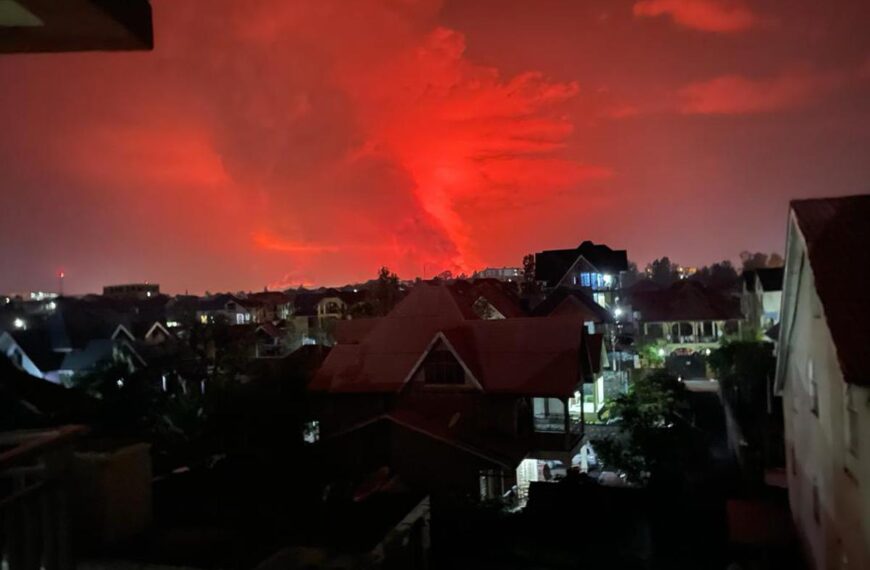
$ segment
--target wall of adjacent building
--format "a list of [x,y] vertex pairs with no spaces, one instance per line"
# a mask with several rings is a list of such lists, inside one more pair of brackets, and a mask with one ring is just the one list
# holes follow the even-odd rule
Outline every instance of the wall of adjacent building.
[[[812,272],[804,254],[792,327],[786,346],[780,348],[781,357],[785,358],[785,381],[783,394],[788,482],[792,513],[812,566],[818,569],[845,569],[870,568],[870,440],[870,390],[858,387],[852,388],[860,419],[858,455],[854,459],[846,451],[845,400],[846,385],[839,367],[835,348],[814,286]],[[818,414],[812,411],[811,383],[814,378],[818,389]],[[802,247],[795,239],[789,247]],[[818,503],[814,499],[814,486],[818,494]]]

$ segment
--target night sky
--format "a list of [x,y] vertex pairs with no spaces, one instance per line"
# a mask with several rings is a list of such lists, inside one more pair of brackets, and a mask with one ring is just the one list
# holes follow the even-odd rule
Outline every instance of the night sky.
[[149,52],[0,56],[0,292],[56,288],[56,271],[65,270],[67,292],[96,291],[105,283],[149,280],[174,293],[343,283],[371,278],[384,263],[405,277],[520,263],[524,253],[547,248],[572,247],[587,239],[625,249],[640,265],[663,254],[690,266],[736,257],[741,250],[782,251],[788,199],[870,192],[870,2],[802,0],[531,0],[227,1],[153,0],[156,48]]

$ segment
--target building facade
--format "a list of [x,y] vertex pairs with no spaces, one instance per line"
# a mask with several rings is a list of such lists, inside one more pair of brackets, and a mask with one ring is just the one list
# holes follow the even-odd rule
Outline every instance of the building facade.
[[870,279],[870,255],[865,247],[858,251],[852,245],[870,242],[870,196],[793,201],[789,217],[784,288],[775,387],[782,396],[788,484],[792,515],[812,566],[818,570],[870,568],[870,366],[866,357],[870,333],[867,323],[870,306],[865,292]]

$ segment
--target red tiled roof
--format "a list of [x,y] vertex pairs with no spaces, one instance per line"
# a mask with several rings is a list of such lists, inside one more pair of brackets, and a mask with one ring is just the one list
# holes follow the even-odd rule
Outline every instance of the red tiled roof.
[[668,289],[658,290],[633,291],[629,294],[632,310],[640,312],[640,321],[645,322],[724,320],[740,319],[742,316],[738,299],[730,297],[717,291],[712,290],[693,280],[677,281]]
[[799,229],[805,240],[809,262],[813,273],[815,284],[833,340],[844,379],[848,383],[870,386],[870,361],[866,357],[867,347],[870,342],[870,297],[865,293],[870,277],[870,195],[848,196],[849,197],[798,200],[791,203]]
[[349,319],[337,321],[333,333],[333,338],[336,344],[359,344],[378,323],[381,319],[378,317],[374,318],[365,318]]
[[416,287],[387,317],[380,319],[358,344],[338,344],[329,355],[310,386],[313,390],[335,392],[398,392],[437,334],[442,333],[487,392],[546,396],[571,394],[583,372],[580,354],[585,329],[572,318],[513,318],[498,320],[479,320],[466,318],[453,301],[450,291],[443,285],[424,284]]

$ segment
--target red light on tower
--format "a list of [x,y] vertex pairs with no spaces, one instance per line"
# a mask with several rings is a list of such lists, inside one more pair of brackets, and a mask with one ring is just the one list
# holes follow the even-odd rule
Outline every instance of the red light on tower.
[[58,295],[62,297],[63,295],[63,282],[65,275],[64,271],[60,270],[57,274],[59,286]]

